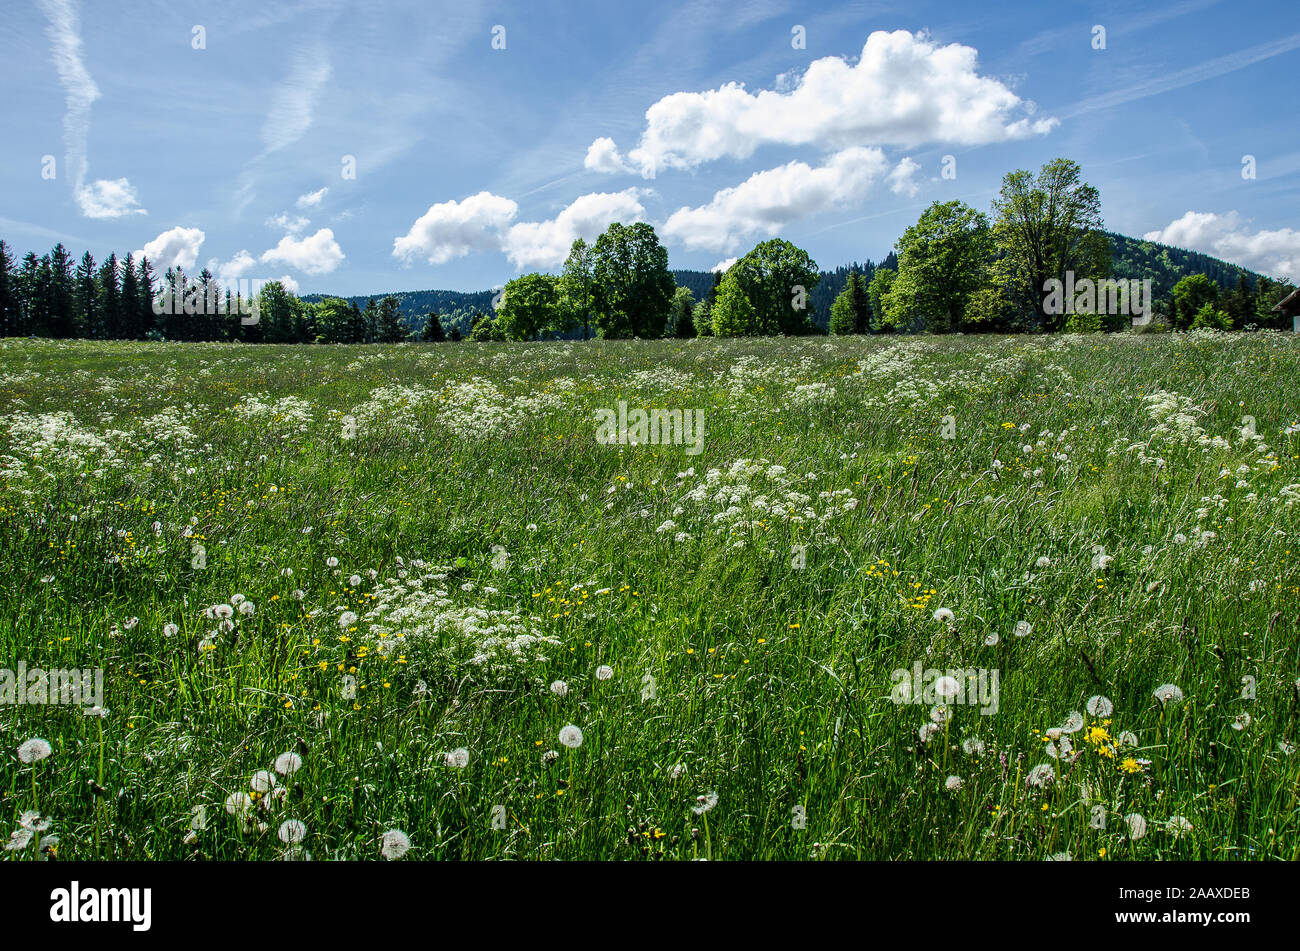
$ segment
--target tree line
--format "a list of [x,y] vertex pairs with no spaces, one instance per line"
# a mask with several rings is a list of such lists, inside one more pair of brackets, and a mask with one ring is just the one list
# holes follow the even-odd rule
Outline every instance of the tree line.
[[[1094,306],[1052,307],[1050,282],[1106,281],[1117,266],[1125,278],[1150,278],[1159,300],[1146,302],[1163,323],[1178,329],[1285,326],[1272,307],[1295,288],[1200,255],[1108,234],[1103,230],[1098,189],[1084,181],[1078,163],[1056,158],[1034,174],[1022,169],[1006,174],[988,215],[960,201],[936,201],[903,233],[887,260],[832,271],[827,283],[842,288],[831,298],[818,265],[806,251],[779,237],[762,241],[723,272],[692,275],[682,287],[668,268],[668,254],[650,223],[612,224],[590,244],[576,239],[559,273],[530,273],[514,278],[495,294],[456,295],[432,291],[434,301],[469,300],[475,307],[415,319],[403,313],[403,296],[389,294],[365,303],[333,296],[299,298],[276,280],[249,292],[250,300],[219,284],[206,268],[194,279],[175,266],[156,279],[149,260],[111,255],[99,265],[87,251],[76,265],[62,243],[40,258],[29,251],[19,264],[0,240],[0,335],[147,340],[341,343],[535,340],[551,337],[615,338],[948,332],[1080,332],[1123,329],[1131,317]],[[1209,272],[1180,274],[1179,259]],[[818,322],[829,299],[829,321]]]

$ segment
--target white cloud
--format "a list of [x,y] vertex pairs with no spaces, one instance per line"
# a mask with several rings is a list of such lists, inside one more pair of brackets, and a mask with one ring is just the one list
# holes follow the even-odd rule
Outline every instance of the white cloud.
[[731,256],[720,261],[711,268],[711,272],[726,272],[738,260],[738,256]]
[[1236,211],[1230,211],[1222,215],[1189,211],[1162,229],[1144,233],[1145,239],[1209,254],[1274,278],[1300,282],[1300,230],[1285,228],[1273,230],[1252,230]]
[[[855,66],[836,56],[813,61],[790,91],[764,90],[752,95],[736,82],[711,91],[674,93],[649,106],[646,125],[637,147],[627,157],[648,178],[667,168],[689,168],[724,157],[743,159],[765,144],[800,145],[816,144],[836,148],[867,145],[895,145],[908,148],[932,141],[973,145],[1018,139],[1049,132],[1059,121],[1053,118],[1029,119],[1035,108],[1000,81],[977,74],[977,50],[956,43],[938,47],[923,33],[877,31],[870,35]],[[780,85],[794,83],[793,77],[785,77]]]
[[540,222],[519,223],[511,227],[503,238],[502,247],[514,265],[521,270],[554,268],[563,263],[574,240],[581,238],[591,242],[613,222],[628,224],[644,219],[645,210],[638,198],[639,189],[631,188],[615,193],[592,193],[578,197],[552,219]]
[[54,65],[65,94],[64,136],[65,154],[65,170],[71,177],[74,195],[83,214],[91,218],[114,218],[136,213],[145,214],[145,210],[139,207],[135,191],[127,179],[101,180],[85,185],[89,170],[87,147],[92,103],[100,97],[100,92],[83,61],[79,14],[70,0],[40,0],[40,6],[49,23],[47,34],[51,43]]
[[219,263],[215,261],[208,263],[209,270],[213,272],[219,285],[233,287],[240,278],[244,277],[247,273],[256,263],[256,259],[245,249],[241,249],[228,261],[224,263]]
[[518,205],[512,200],[483,191],[458,202],[453,200],[432,205],[412,226],[408,233],[394,240],[393,255],[406,261],[422,257],[435,266],[466,255],[473,251],[500,249],[501,231],[516,216]]
[[82,212],[86,217],[98,219],[121,217],[130,214],[146,214],[145,209],[139,207],[139,203],[135,189],[125,177],[113,180],[97,180],[89,185],[78,186],[76,196]]
[[914,179],[916,172],[920,170],[921,166],[909,157],[904,157],[886,178],[893,193],[913,197],[918,193],[920,186]]
[[266,226],[279,229],[291,234],[296,234],[306,229],[310,224],[310,220],[302,216],[290,218],[287,213],[282,213],[266,220]]
[[286,234],[275,247],[263,253],[260,259],[263,263],[282,264],[312,275],[326,274],[335,270],[345,257],[335,239],[331,229],[325,228],[308,237],[298,238]]
[[275,279],[290,293],[297,294],[300,287],[299,282],[287,274]]
[[328,191],[328,187],[323,187],[317,191],[309,193],[299,196],[296,202],[296,206],[301,209],[318,206]]
[[142,256],[147,257],[153,267],[160,273],[171,267],[179,267],[187,271],[193,268],[197,260],[199,251],[205,239],[205,233],[197,228],[184,228],[178,226],[162,233],[134,253],[137,260]]
[[684,244],[688,249],[737,250],[742,242],[755,235],[774,235],[791,222],[862,199],[889,167],[881,149],[856,147],[837,152],[821,167],[813,168],[799,161],[756,173],[739,185],[718,191],[708,204],[693,208],[684,207],[673,213],[662,228],[663,234]]
[[261,131],[261,137],[268,153],[288,147],[307,133],[314,119],[314,112],[321,93],[331,73],[328,51],[322,43],[296,50],[286,79],[273,92],[269,109]]
[[619,153],[613,139],[606,137],[601,137],[594,140],[589,147],[584,160],[584,169],[607,173],[632,171]]

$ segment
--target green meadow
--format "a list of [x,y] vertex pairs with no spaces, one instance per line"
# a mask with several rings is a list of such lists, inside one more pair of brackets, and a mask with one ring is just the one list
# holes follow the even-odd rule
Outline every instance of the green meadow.
[[[0,659],[0,855],[4,860],[883,859],[1294,859],[1300,857],[1297,628],[1300,600],[1300,342],[1290,333],[815,338],[302,346],[0,340]],[[635,433],[610,445],[597,441],[597,419],[620,406],[702,418],[699,445]],[[97,672],[102,692],[56,684],[29,682],[31,670]]]

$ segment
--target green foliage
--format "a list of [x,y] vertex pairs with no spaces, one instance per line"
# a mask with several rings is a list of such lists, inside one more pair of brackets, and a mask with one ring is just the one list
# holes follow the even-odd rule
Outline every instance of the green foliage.
[[426,318],[420,337],[421,341],[428,342],[443,342],[447,339],[440,315],[431,312]]
[[[734,263],[727,271],[722,286],[730,279],[735,283],[754,310],[753,318],[736,325],[737,313],[724,316],[723,324],[752,327],[741,331],[742,335],[803,335],[814,331],[815,327],[808,317],[807,304],[808,295],[821,278],[815,261],[805,251],[782,239],[771,239],[761,243]],[[714,329],[717,334],[719,324],[715,313]]]
[[773,327],[761,325],[758,312],[745,293],[735,272],[729,271],[721,282],[718,295],[712,309],[712,332],[714,336],[723,337],[770,335],[776,331]]
[[1206,328],[1226,331],[1231,329],[1232,325],[1231,318],[1226,312],[1219,309],[1212,303],[1206,301],[1197,312],[1191,323],[1191,329],[1197,329]]
[[675,286],[667,266],[668,257],[651,224],[639,222],[629,226],[615,223],[599,236],[591,253],[591,269],[594,288],[593,301],[599,333],[606,338],[649,338],[662,336]]
[[858,334],[869,332],[872,321],[871,309],[866,280],[862,274],[854,271],[849,274],[844,289],[835,299],[832,305],[829,332],[835,335]]
[[898,242],[899,269],[889,294],[883,303],[888,322],[895,327],[924,327],[933,333],[960,332],[968,319],[967,313],[972,295],[986,282],[992,245],[987,217],[960,201],[934,203],[922,213],[916,224],[908,228]]
[[1210,306],[1212,311],[1217,310],[1219,299],[1219,286],[1201,273],[1182,278],[1173,289],[1173,323],[1176,329],[1188,329],[1206,306]]
[[1082,181],[1082,168],[1074,162],[1060,157],[1043,165],[1036,178],[1026,169],[1008,173],[992,206],[997,217],[992,232],[997,251],[991,280],[994,285],[1004,287],[1013,305],[1032,311],[1042,328],[1049,331],[1061,329],[1065,314],[1049,314],[1044,306],[1049,279],[1065,282],[1067,272],[1073,272],[1075,280],[1103,278],[1110,274],[1110,245],[1103,230],[1098,189]]
[[675,292],[670,308],[669,328],[672,336],[682,339],[688,339],[696,336],[693,315],[695,305],[692,293],[688,288],[678,286]]
[[868,286],[868,290],[872,313],[877,323],[874,329],[884,331],[894,329],[888,318],[885,308],[885,303],[888,298],[897,275],[896,270],[888,267],[879,267]]
[[560,329],[563,325],[560,278],[549,274],[529,273],[507,282],[496,317],[497,326],[506,339],[519,340],[534,340],[551,330]]

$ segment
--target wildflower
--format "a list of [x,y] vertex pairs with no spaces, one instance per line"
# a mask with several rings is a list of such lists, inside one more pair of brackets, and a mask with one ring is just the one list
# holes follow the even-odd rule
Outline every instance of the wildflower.
[[1050,558],[1046,556],[1040,556],[1035,563],[1035,567],[1039,569],[1044,569],[1050,566],[1051,562]]
[[937,696],[946,700],[956,697],[960,689],[960,685],[956,678],[949,676],[943,676],[936,679],[934,683],[934,689]]
[[935,610],[932,617],[935,621],[947,623],[951,625],[954,619],[954,615],[952,611],[944,606]]
[[331,568],[335,568],[338,566],[339,562],[338,558],[334,556],[329,556],[326,560],[327,567]]
[[693,813],[697,815],[703,815],[715,807],[718,801],[718,795],[716,791],[712,791],[708,793],[700,795],[696,797],[696,804],[692,808]]
[[229,619],[234,615],[234,608],[228,604],[220,604],[212,606],[208,610],[208,617],[224,620]]
[[241,615],[250,616],[255,613],[255,605],[253,602],[245,600],[238,606],[238,610]]
[[1089,714],[1095,717],[1107,717],[1111,715],[1113,711],[1113,704],[1107,697],[1100,695],[1094,695],[1087,700],[1086,707]]
[[552,693],[561,699],[566,696],[568,692],[568,686],[564,681],[558,680],[552,683],[549,688]]
[[1000,637],[996,632],[992,632],[985,637],[983,642],[985,646],[995,646],[999,643]]
[[362,580],[360,575],[354,574],[349,577],[349,585],[354,588],[360,586]]
[[574,725],[570,724],[563,727],[559,734],[559,740],[561,744],[570,749],[575,749],[581,746],[583,741],[583,735],[581,729]]
[[1051,784],[1055,779],[1055,774],[1053,769],[1050,764],[1043,763],[1033,768],[1028,774],[1026,778],[1026,782],[1027,786],[1042,788]]
[[1176,838],[1180,837],[1183,834],[1192,831],[1193,827],[1192,823],[1184,817],[1180,815],[1175,815],[1170,817],[1166,824],[1166,830]]
[[1072,711],[1068,716],[1065,723],[1061,728],[1061,732],[1069,734],[1077,732],[1083,727],[1084,723],[1083,715],[1077,711]]
[[960,790],[963,784],[963,782],[961,778],[955,775],[949,775],[945,781],[945,789],[951,792],[955,792]]
[[1240,713],[1234,720],[1231,725],[1234,730],[1241,731],[1246,729],[1251,724],[1251,716],[1247,713]]
[[279,774],[283,776],[290,776],[297,772],[302,766],[302,759],[296,752],[286,752],[281,754],[275,759],[273,768]]
[[17,750],[18,756],[21,762],[29,764],[45,759],[52,754],[52,747],[47,741],[41,738],[31,738],[22,743]]
[[394,860],[402,858],[409,850],[411,845],[409,837],[402,830],[390,829],[381,835],[381,854],[385,860]]
[[1125,815],[1124,821],[1128,829],[1129,838],[1135,841],[1145,836],[1147,831],[1147,823],[1142,815],[1135,813]]
[[179,627],[174,623],[168,623],[163,628],[163,632],[164,636],[169,637],[175,636],[179,631]]
[[931,722],[922,725],[918,730],[918,736],[923,743],[927,743],[938,733],[940,728],[938,724]]
[[345,630],[355,625],[358,620],[358,615],[354,612],[349,610],[343,612],[340,616],[338,623],[340,628]]
[[233,793],[227,797],[224,804],[226,812],[233,816],[245,816],[252,810],[253,802],[250,796],[246,793],[241,791]]
[[1178,702],[1182,700],[1184,695],[1180,688],[1172,684],[1163,684],[1155,689],[1153,693],[1156,699],[1160,701],[1162,705],[1171,702]]
[[469,754],[467,748],[459,748],[446,754],[444,758],[447,766],[455,768],[463,768],[467,767],[469,760]]
[[299,820],[291,819],[283,822],[280,826],[277,834],[280,841],[292,845],[299,843],[305,838],[307,831],[305,824]]
[[1122,731],[1118,737],[1119,744],[1122,746],[1136,747],[1138,744],[1138,740],[1135,734],[1130,731]]
[[673,765],[668,772],[668,776],[670,780],[675,781],[681,778],[686,773],[687,769],[686,765],[680,762]]
[[1022,620],[1017,622],[1014,629],[1014,633],[1016,637],[1021,638],[1030,634],[1032,630],[1031,624],[1026,621]]
[[982,755],[985,751],[985,745],[983,741],[976,737],[969,737],[963,741],[963,750],[967,755],[974,756]]
[[251,788],[257,792],[263,793],[267,792],[275,787],[277,782],[274,775],[270,772],[265,770],[260,770],[253,774],[250,783]]
[[597,680],[604,681],[611,679],[613,675],[613,669],[607,665],[601,665],[596,670],[595,675]]

